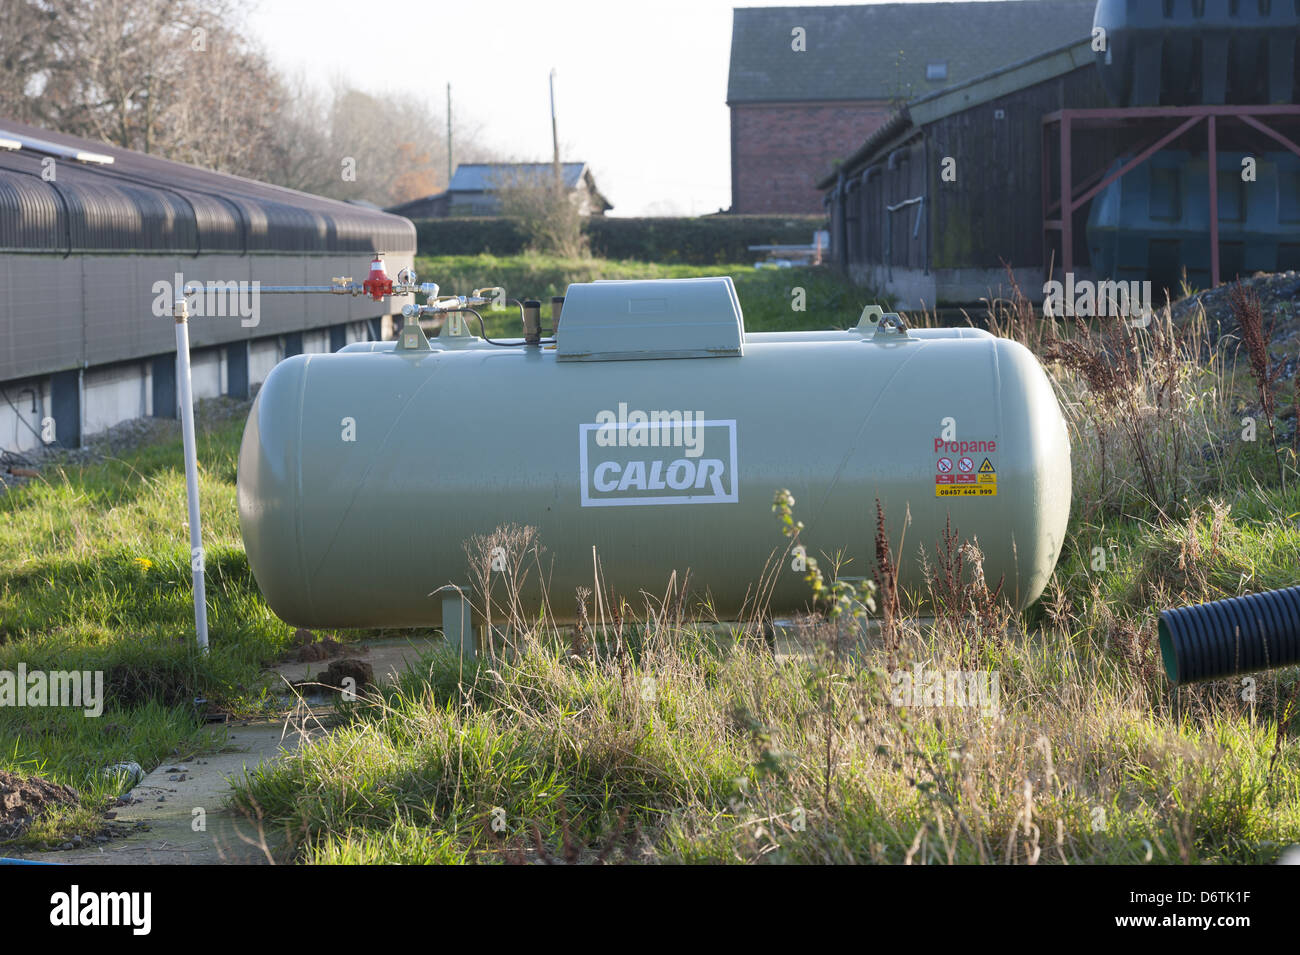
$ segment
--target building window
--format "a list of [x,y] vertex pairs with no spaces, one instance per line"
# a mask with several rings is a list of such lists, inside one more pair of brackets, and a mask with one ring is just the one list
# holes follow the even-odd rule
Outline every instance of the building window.
[[926,67],[926,80],[933,81],[946,80],[948,75],[947,66],[946,61],[928,63]]

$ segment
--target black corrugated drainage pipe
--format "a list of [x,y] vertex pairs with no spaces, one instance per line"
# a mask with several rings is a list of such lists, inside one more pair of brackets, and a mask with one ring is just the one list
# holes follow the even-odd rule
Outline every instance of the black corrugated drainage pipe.
[[1300,586],[1162,611],[1158,625],[1159,646],[1166,674],[1173,684],[1209,680],[1300,663]]

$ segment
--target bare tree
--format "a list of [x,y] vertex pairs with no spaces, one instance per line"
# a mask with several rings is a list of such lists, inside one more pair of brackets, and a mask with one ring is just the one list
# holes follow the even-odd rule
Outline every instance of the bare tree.
[[272,131],[272,140],[264,157],[265,168],[258,178],[293,189],[328,196],[340,174],[338,165],[330,162],[329,104],[326,97],[300,75],[279,79],[281,100],[287,105],[279,113]]
[[61,40],[67,26],[49,5],[28,0],[5,0],[0,6],[0,114],[22,122],[41,124],[47,122],[42,94],[57,89],[60,64],[51,59],[50,52]]
[[336,174],[336,181],[326,194],[339,198],[366,198],[381,205],[389,205],[430,194],[446,187],[445,119],[427,104],[411,96],[379,96],[342,85],[335,89],[330,112],[330,146],[336,171],[349,158],[356,177],[350,181]]
[[174,79],[167,103],[159,119],[158,150],[169,158],[215,170],[261,179],[269,178],[274,171],[280,118],[291,109],[290,96],[265,56],[237,35],[222,30],[207,37],[205,50],[193,52],[189,66]]
[[516,221],[532,249],[568,258],[582,257],[588,254],[588,242],[582,228],[584,220],[580,204],[580,196],[566,187],[562,180],[557,180],[550,167],[539,164],[524,164],[505,168],[495,176],[492,185],[499,198],[501,214]]
[[[446,186],[445,117],[415,96],[377,96],[342,84],[323,96],[301,79],[285,79],[246,32],[242,0],[2,0],[0,8],[0,115],[201,166],[341,199],[363,199],[385,206],[436,192]],[[477,132],[461,125],[456,130],[458,158],[481,158]]]

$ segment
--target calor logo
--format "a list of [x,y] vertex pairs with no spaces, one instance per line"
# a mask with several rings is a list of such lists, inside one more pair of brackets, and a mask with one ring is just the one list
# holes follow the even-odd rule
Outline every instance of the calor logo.
[[702,411],[629,409],[626,402],[620,402],[616,410],[602,410],[595,415],[595,421],[579,423],[581,499],[582,507],[725,503],[738,501],[737,456],[737,428],[735,419],[707,419]]

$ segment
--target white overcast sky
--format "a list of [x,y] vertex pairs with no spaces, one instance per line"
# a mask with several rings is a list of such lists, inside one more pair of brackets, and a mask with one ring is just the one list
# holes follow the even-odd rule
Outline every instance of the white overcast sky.
[[783,0],[679,0],[636,2],[625,0],[423,0],[261,0],[248,16],[254,33],[276,64],[325,88],[337,77],[373,94],[394,90],[425,97],[442,111],[447,81],[452,83],[453,113],[478,125],[485,143],[516,159],[551,159],[548,73],[554,66],[561,158],[589,162],[601,190],[615,206],[614,215],[709,213],[730,205],[729,116],[725,105],[733,6],[799,6]]

